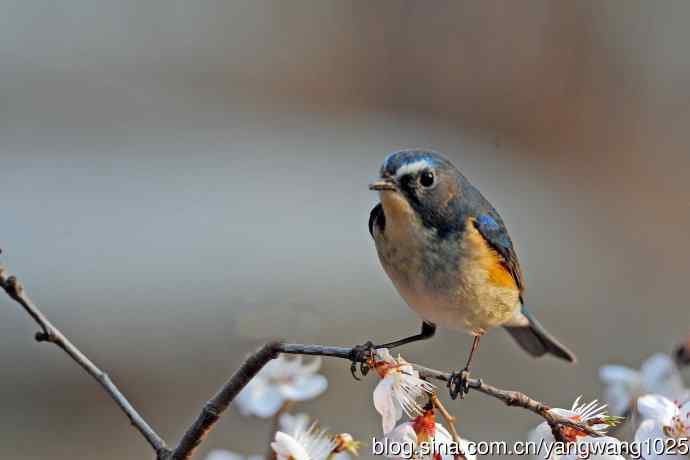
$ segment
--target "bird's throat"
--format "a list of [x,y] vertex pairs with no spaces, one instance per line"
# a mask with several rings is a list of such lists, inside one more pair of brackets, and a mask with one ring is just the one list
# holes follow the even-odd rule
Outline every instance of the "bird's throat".
[[398,239],[408,239],[421,224],[414,210],[405,198],[399,192],[389,191],[382,191],[380,196],[386,221],[386,238],[395,240]]

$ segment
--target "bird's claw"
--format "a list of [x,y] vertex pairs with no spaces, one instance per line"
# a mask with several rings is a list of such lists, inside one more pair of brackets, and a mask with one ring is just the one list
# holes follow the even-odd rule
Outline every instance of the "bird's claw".
[[462,400],[465,395],[469,393],[469,383],[470,373],[469,369],[465,368],[464,369],[451,375],[448,381],[447,386],[449,389],[450,396],[454,401],[459,395]]
[[350,353],[351,364],[350,369],[352,375],[355,380],[361,380],[357,374],[357,366],[359,363],[359,372],[362,376],[366,376],[370,370],[369,361],[373,358],[375,351],[375,345],[370,341],[368,341],[364,344],[353,347]]

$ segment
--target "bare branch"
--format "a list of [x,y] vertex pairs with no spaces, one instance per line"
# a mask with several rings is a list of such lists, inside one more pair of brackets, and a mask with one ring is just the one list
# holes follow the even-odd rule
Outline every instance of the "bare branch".
[[[333,357],[350,360],[353,356],[353,348],[330,346],[294,344],[277,342],[269,342],[247,359],[221,390],[204,408],[172,454],[173,460],[186,460],[190,458],[193,450],[210,430],[235,396],[267,362],[276,357],[281,353]],[[557,440],[563,440],[560,427],[566,426],[596,437],[603,435],[584,423],[579,423],[551,412],[550,407],[520,392],[500,389],[484,383],[479,379],[469,379],[468,384],[471,389],[503,401],[507,406],[524,408],[542,417],[551,426]],[[423,366],[412,364],[422,378],[439,380],[445,382],[449,381],[450,373],[427,368]]]
[[[249,357],[212,399],[207,402],[199,415],[188,429],[175,449],[171,451],[162,439],[134,408],[108,376],[91,361],[56,328],[31,301],[21,283],[14,276],[8,276],[5,268],[0,265],[0,285],[11,298],[21,305],[41,329],[36,335],[36,340],[53,343],[64,351],[102,386],[155,451],[159,460],[185,460],[190,459],[195,449],[203,440],[235,397],[266,364],[280,354],[292,354],[322,356],[353,360],[357,355],[354,348],[331,346],[296,344],[277,342],[269,342]],[[469,388],[502,401],[508,406],[521,407],[538,415],[548,422],[557,440],[563,440],[561,427],[569,427],[594,436],[603,435],[586,424],[577,423],[553,413],[548,406],[520,392],[500,389],[484,383],[479,379],[469,379],[468,384]],[[449,382],[450,373],[427,368],[420,365],[412,364],[422,378]]]
[[38,325],[42,329],[34,335],[38,342],[48,342],[54,344],[66,352],[69,356],[101,385],[127,416],[134,427],[140,432],[155,451],[159,457],[166,455],[168,451],[166,444],[135,409],[120,391],[105,372],[100,369],[63,335],[61,331],[54,326],[33,303],[27,294],[22,284],[13,276],[8,276],[5,268],[0,265],[0,285],[10,297],[22,306]]
[[281,347],[280,342],[269,342],[252,355],[248,357],[242,365],[212,399],[206,403],[200,414],[185,434],[179,444],[173,452],[171,458],[175,460],[183,460],[191,458],[192,453],[211,429],[235,397],[264,366],[268,362],[277,357]]
[[[461,444],[461,438],[459,434],[455,425],[455,417],[451,415],[442,403],[435,392],[431,394],[430,398],[432,406],[436,408],[440,413],[442,417],[445,421],[451,433],[452,438],[456,445],[459,450],[461,449],[460,442]],[[467,460],[467,457],[464,452],[454,458],[460,458],[464,460]]]
[[[469,378],[468,381],[469,388],[502,401],[507,405],[513,407],[520,407],[530,411],[545,419],[553,429],[555,426],[567,426],[586,433],[592,436],[599,437],[603,435],[586,424],[574,422],[569,419],[550,412],[550,407],[539,401],[531,398],[521,392],[510,390],[505,390],[486,384],[480,379]],[[451,376],[450,373],[439,371],[415,364],[411,365],[417,370],[422,378],[439,380],[447,383]]]

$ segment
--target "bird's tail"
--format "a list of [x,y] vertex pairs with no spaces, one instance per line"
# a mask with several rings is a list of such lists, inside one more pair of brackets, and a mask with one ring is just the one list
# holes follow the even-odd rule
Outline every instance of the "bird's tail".
[[524,306],[521,311],[528,321],[527,325],[523,326],[505,326],[505,328],[518,343],[522,348],[533,356],[538,357],[548,353],[572,363],[576,362],[576,356],[567,347],[562,344],[550,334],[546,330],[531,314]]

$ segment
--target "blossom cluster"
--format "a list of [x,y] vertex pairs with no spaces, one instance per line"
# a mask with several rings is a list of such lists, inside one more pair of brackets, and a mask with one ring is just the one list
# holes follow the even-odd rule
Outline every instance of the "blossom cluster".
[[[688,459],[690,430],[690,393],[684,384],[679,369],[671,357],[663,354],[655,354],[644,362],[639,371],[618,365],[605,365],[600,370],[600,378],[604,386],[604,394],[612,415],[606,413],[607,405],[598,405],[597,400],[585,405],[579,403],[579,397],[569,410],[550,409],[555,413],[576,422],[585,423],[603,435],[599,437],[593,437],[579,431],[568,428],[562,429],[562,433],[567,442],[556,449],[550,449],[540,457],[552,460],[572,460],[585,458],[595,460],[622,460],[627,457],[654,460]],[[626,418],[637,421],[633,441],[625,442],[605,433],[612,427],[622,422]],[[547,423],[543,423],[530,434],[530,440],[545,440],[557,446],[551,428]]]
[[[234,401],[241,415],[263,418],[274,418],[279,428],[272,436],[270,444],[274,460],[349,460],[349,454],[357,455],[359,444],[349,433],[333,434],[322,428],[305,413],[291,414],[286,410],[294,404],[315,398],[325,392],[328,386],[328,380],[318,372],[322,363],[319,357],[306,364],[300,355],[292,359],[282,355],[267,364],[243,389]],[[243,456],[228,450],[214,450],[207,455],[206,460],[266,460],[262,455]]]
[[[648,460],[688,460],[690,448],[690,392],[685,386],[680,372],[673,359],[665,354],[656,354],[644,362],[639,370],[616,365],[606,365],[599,370],[606,404],[595,401],[583,403],[581,397],[576,398],[569,409],[549,408],[550,413],[588,427],[598,433],[594,436],[574,426],[560,426],[555,439],[553,427],[544,421],[528,434],[524,446],[539,446],[526,453],[548,460],[623,460],[627,457]],[[447,427],[437,420],[439,410],[435,386],[420,376],[413,366],[400,356],[395,357],[386,349],[377,349],[366,363],[380,378],[373,392],[373,407],[380,417],[383,439],[375,439],[372,453],[392,458],[435,460],[476,459],[476,443],[459,437],[452,424],[454,418],[445,412],[441,413]],[[347,433],[334,434],[322,428],[306,414],[287,412],[294,404],[317,397],[327,390],[328,380],[319,373],[322,361],[318,358],[306,363],[301,357],[289,358],[282,355],[269,363],[242,391],[235,400],[240,415],[274,419],[275,432],[270,435],[271,460],[349,460],[351,455],[357,455],[360,443]],[[215,450],[208,454],[206,460],[264,460],[263,456],[243,456],[227,450]],[[627,441],[616,438],[612,429],[626,419],[635,422],[634,439]],[[380,446],[402,446],[396,450]]]

